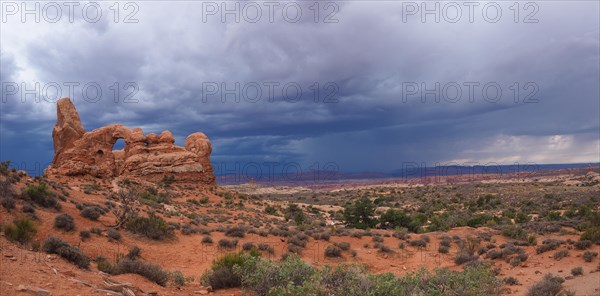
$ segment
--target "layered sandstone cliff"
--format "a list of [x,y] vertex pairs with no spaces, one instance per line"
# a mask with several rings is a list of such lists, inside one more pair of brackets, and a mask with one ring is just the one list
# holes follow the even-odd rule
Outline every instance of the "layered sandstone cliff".
[[[52,174],[73,176],[78,175],[89,175],[109,178],[122,176],[126,177],[139,178],[149,181],[158,181],[167,176],[173,176],[175,181],[198,182],[203,184],[212,185],[215,181],[213,170],[210,163],[210,154],[212,150],[212,145],[207,136],[200,132],[189,135],[186,139],[184,147],[175,146],[173,135],[168,131],[163,131],[160,135],[152,134],[145,135],[140,128],[131,129],[119,124],[108,125],[88,132],[84,129],[75,106],[67,97],[57,101],[57,121],[52,133],[55,151],[52,165],[46,170],[46,174]],[[125,143],[124,150],[113,150],[113,146],[118,139],[123,139]]]

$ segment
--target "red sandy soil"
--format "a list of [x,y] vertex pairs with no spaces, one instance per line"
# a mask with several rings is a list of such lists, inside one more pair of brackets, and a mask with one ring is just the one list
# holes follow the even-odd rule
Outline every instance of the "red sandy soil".
[[[125,254],[132,246],[137,245],[142,249],[141,259],[159,265],[167,271],[180,271],[187,277],[193,277],[194,281],[182,287],[171,286],[161,287],[138,275],[129,274],[110,276],[99,272],[92,261],[89,271],[82,270],[54,255],[22,249],[2,236],[0,240],[0,295],[24,295],[28,292],[17,292],[20,285],[48,290],[54,295],[107,295],[89,286],[94,285],[102,288],[102,279],[106,277],[135,286],[146,292],[154,291],[161,295],[198,295],[207,290],[199,284],[199,277],[210,267],[212,260],[225,253],[216,249],[216,242],[225,236],[220,231],[211,234],[215,244],[210,246],[201,243],[202,235],[181,235],[178,231],[175,239],[163,241],[152,241],[121,230],[123,237],[120,242],[109,241],[107,237],[94,235],[83,243],[79,237],[79,231],[93,227],[103,228],[115,221],[111,213],[106,214],[97,221],[91,221],[80,216],[79,212],[71,202],[62,202],[61,213],[38,208],[36,213],[40,219],[35,240],[40,242],[50,235],[57,236],[80,248],[91,258],[101,255],[113,260],[118,254]],[[446,267],[456,270],[463,269],[452,262],[457,251],[454,242],[448,255],[442,255],[436,252],[440,235],[457,235],[461,237],[476,236],[478,232],[493,233],[492,239],[498,245],[508,240],[492,229],[463,227],[454,229],[446,233],[427,233],[431,240],[427,248],[421,250],[407,245],[404,251],[398,248],[399,239],[392,237],[384,237],[384,244],[395,251],[390,254],[383,254],[374,249],[371,237],[365,236],[361,238],[332,236],[329,242],[310,239],[302,254],[302,259],[316,266],[332,265],[353,262],[365,264],[372,273],[392,272],[398,276],[424,268],[431,270],[437,267]],[[550,258],[556,250],[537,255],[534,247],[525,247],[529,257],[524,266],[516,267],[499,260],[494,261],[494,267],[501,267],[500,279],[511,275],[522,283],[516,286],[505,286],[505,294],[524,295],[530,287],[548,273],[567,277],[573,267],[582,266],[585,274],[565,281],[565,286],[579,295],[600,295],[600,272],[595,271],[598,264],[598,257],[588,264],[581,257],[584,251],[569,249],[569,256],[559,261]],[[287,249],[287,243],[282,238],[270,235],[266,237],[247,233],[239,242],[239,249],[244,242],[265,242],[274,246],[276,253],[270,257],[277,260]],[[70,186],[68,199],[73,199],[79,202],[91,202],[102,204],[106,198],[99,194],[84,194],[79,187],[82,182],[77,180],[67,180]],[[353,258],[349,252],[343,252],[343,258],[332,259],[324,257],[324,248],[335,242],[349,242],[358,255]],[[76,231],[65,233],[53,228],[54,217],[62,213],[68,213],[75,219]],[[4,208],[0,209],[0,223],[10,222],[16,216],[21,205],[19,200],[16,210],[9,213]],[[550,235],[537,237],[538,243],[547,238],[554,238],[578,240],[578,235]],[[213,295],[240,295],[242,290],[232,289],[209,292]],[[220,201],[221,197],[204,190],[203,195],[208,196],[211,204]],[[174,199],[174,203],[185,201],[189,196]],[[205,213],[211,207],[201,207],[198,213]],[[183,222],[185,218],[171,218],[166,220]],[[372,230],[384,234],[393,234],[385,230]],[[600,246],[594,245],[591,250],[600,252]],[[216,227],[217,223],[207,225],[209,229]],[[411,238],[417,238],[418,234],[411,234]],[[235,210],[233,216],[243,210]],[[18,186],[24,187],[24,180]],[[64,179],[55,181],[66,183]]]

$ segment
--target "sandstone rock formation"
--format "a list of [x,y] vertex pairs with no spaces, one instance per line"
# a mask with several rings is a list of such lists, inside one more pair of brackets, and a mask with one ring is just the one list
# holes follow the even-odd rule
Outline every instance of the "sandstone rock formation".
[[[53,139],[55,152],[53,162],[45,173],[71,176],[80,175],[89,175],[101,177],[126,177],[139,178],[149,181],[160,181],[163,177],[172,175],[175,181],[197,182],[210,185],[215,183],[215,179],[210,160],[212,145],[207,136],[200,132],[194,133],[187,137],[184,147],[176,146],[173,135],[168,131],[163,131],[160,135],[152,134],[145,135],[140,128],[131,129],[118,123],[102,127],[89,132],[85,132],[76,109],[68,97],[58,100],[57,109],[57,121],[53,131]],[[118,139],[124,139],[125,145],[123,150],[113,150],[113,146]]]

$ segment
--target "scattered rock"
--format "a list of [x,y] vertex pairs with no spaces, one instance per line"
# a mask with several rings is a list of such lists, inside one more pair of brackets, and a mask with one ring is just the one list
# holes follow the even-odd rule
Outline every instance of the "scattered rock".
[[35,288],[31,290],[35,295],[44,296],[50,296],[53,294],[49,291],[44,289],[39,288]]
[[69,270],[65,271],[60,271],[60,273],[66,276],[73,277],[75,276],[75,273],[73,271]]
[[53,294],[49,291],[41,288],[35,287],[27,287],[24,285],[19,285],[16,289],[16,291],[22,292],[26,292],[30,293],[34,295],[45,296],[50,296]]

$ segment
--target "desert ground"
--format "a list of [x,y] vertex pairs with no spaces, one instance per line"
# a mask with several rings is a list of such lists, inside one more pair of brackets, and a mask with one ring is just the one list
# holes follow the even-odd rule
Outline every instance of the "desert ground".
[[[193,184],[173,183],[167,178],[157,183],[121,178],[110,180],[92,177],[32,177],[21,171],[10,170],[4,162],[2,173],[3,196],[0,221],[3,230],[0,239],[0,295],[241,295],[262,294],[246,286],[229,288],[214,278],[215,287],[210,286],[210,271],[215,261],[227,254],[246,254],[277,262],[293,253],[313,267],[361,265],[368,274],[391,274],[401,277],[427,270],[447,269],[461,272],[470,265],[486,265],[496,279],[497,293],[503,295],[547,295],[530,290],[548,274],[563,278],[558,285],[561,295],[598,295],[600,291],[599,229],[600,179],[597,167],[566,172],[557,171],[538,176],[469,176],[468,180],[403,180],[346,184],[342,181],[324,186],[267,185],[254,183],[222,186],[197,186]],[[361,200],[372,208],[372,221],[353,220],[350,214]],[[149,217],[154,220],[123,224],[118,219],[128,205],[135,210],[135,217]],[[48,237],[59,238],[82,255],[53,250],[48,245]],[[18,232],[18,220],[30,221],[34,230]],[[142,267],[119,268],[125,257]],[[448,291],[440,291],[438,295],[461,295]]]

